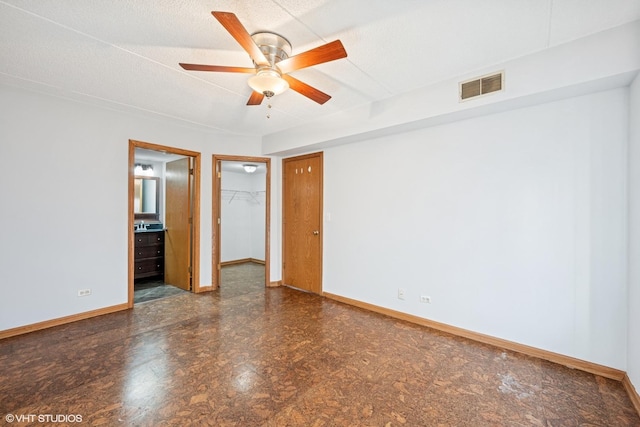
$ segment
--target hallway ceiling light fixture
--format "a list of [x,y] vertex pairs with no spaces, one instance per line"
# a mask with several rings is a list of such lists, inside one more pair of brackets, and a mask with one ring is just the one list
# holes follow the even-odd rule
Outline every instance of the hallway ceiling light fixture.
[[256,172],[256,171],[258,167],[257,165],[249,164],[244,164],[243,167],[245,171],[245,172],[250,174]]
[[152,165],[137,163],[134,166],[134,175],[152,176],[153,174],[153,167]]

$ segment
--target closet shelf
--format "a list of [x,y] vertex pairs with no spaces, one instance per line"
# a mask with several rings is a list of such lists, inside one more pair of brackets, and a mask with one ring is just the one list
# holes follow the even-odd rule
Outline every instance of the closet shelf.
[[234,200],[245,200],[252,201],[258,204],[261,204],[260,197],[264,198],[266,194],[266,191],[249,191],[245,190],[225,189],[221,189],[222,195],[221,193],[222,199],[229,199],[229,204]]

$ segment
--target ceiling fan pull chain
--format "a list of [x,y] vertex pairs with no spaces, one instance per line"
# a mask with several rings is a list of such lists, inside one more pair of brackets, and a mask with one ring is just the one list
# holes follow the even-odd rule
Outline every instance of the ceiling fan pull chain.
[[266,118],[268,119],[272,118],[271,117],[270,113],[272,106],[270,102],[267,105],[267,110],[268,108]]

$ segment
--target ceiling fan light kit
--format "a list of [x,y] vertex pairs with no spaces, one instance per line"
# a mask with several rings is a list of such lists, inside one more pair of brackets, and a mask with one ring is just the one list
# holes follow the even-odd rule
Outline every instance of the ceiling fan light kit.
[[250,73],[256,74],[248,79],[248,84],[253,91],[246,105],[260,105],[265,97],[269,99],[274,96],[282,93],[289,88],[320,104],[327,102],[331,97],[317,89],[289,75],[290,72],[327,62],[347,57],[347,54],[341,42],[337,40],[291,57],[292,49],[288,40],[278,34],[266,31],[249,34],[234,13],[213,11],[212,14],[244,49],[250,56],[254,64],[253,68],[179,63],[184,70],[219,72]]
[[274,69],[269,68],[258,70],[257,74],[248,80],[248,84],[255,92],[262,93],[265,97],[270,98],[275,95],[281,94],[282,93],[289,88],[289,84],[282,78],[280,73]]

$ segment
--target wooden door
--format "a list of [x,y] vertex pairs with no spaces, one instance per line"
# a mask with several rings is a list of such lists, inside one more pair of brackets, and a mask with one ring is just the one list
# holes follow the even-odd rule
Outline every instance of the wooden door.
[[165,184],[165,225],[166,229],[165,236],[165,282],[186,290],[191,290],[191,276],[192,232],[191,227],[192,203],[191,168],[191,157],[185,158],[166,163]]
[[290,158],[283,160],[283,271],[283,283],[297,288],[315,293],[321,293],[322,289],[322,203],[323,161],[322,153]]

